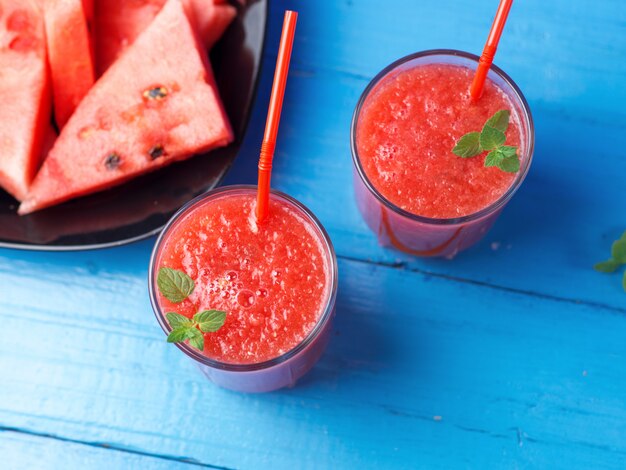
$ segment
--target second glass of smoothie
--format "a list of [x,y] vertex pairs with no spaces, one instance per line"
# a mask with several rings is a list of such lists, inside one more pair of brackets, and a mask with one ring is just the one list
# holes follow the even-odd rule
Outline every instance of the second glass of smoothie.
[[[503,208],[525,178],[531,163],[534,143],[534,129],[529,107],[519,88],[503,71],[493,65],[489,72],[482,97],[476,102],[471,100],[469,89],[478,60],[478,56],[454,50],[432,50],[414,54],[394,62],[375,77],[361,96],[353,117],[351,135],[356,199],[359,209],[368,225],[377,235],[380,243],[419,256],[452,256],[480,240],[492,225]],[[508,173],[497,168],[484,166],[486,153],[472,158],[460,158],[451,151],[460,137],[469,132],[480,131],[487,120],[499,110],[509,110],[510,120],[506,135],[506,144],[517,147],[521,164],[519,172]]]
[[[176,343],[181,350],[197,362],[202,372],[211,380],[222,387],[245,392],[265,392],[292,385],[316,363],[326,346],[334,313],[337,288],[337,261],[330,238],[314,215],[300,203],[283,193],[272,191],[270,195],[269,217],[259,224],[255,215],[257,187],[253,186],[231,186],[214,190],[197,198],[179,211],[165,228],[157,241],[150,264],[149,281],[151,300],[156,317],[165,333],[173,331],[165,314],[172,312],[191,318],[199,311],[216,310],[227,312],[224,324],[218,331],[205,333],[203,350],[199,350],[184,342]],[[173,269],[186,275],[195,283],[194,291],[182,302],[172,302],[157,288],[157,277],[161,268]]]

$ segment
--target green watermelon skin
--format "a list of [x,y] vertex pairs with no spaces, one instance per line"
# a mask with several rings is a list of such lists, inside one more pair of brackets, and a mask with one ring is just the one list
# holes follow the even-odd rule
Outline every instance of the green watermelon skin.
[[92,47],[90,34],[82,0],[45,0],[44,16],[46,31],[48,59],[51,73],[55,119],[59,128],[63,128],[70,116],[95,82]]
[[31,0],[0,0],[0,104],[0,169],[0,186],[20,201],[25,197],[31,182],[39,166],[43,138],[50,121],[50,83],[47,66],[44,25],[42,12],[39,3]]
[[37,176],[26,199],[20,207],[19,212],[25,214],[77,197],[112,187],[139,175],[231,142],[233,137],[227,117],[221,104],[210,66],[190,24],[180,0],[169,0],[165,6],[149,27],[117,62],[112,65],[86,96],[65,126]]

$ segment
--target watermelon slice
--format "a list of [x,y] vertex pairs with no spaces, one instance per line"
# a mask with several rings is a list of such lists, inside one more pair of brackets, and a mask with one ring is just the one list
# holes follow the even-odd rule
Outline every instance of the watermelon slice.
[[50,122],[46,127],[43,136],[41,148],[40,153],[40,160],[43,161],[53,147],[58,137],[58,134]]
[[44,12],[46,31],[48,56],[50,65],[53,92],[54,112],[58,127],[63,128],[69,118],[95,81],[90,35],[83,6],[83,0],[46,0]]
[[0,123],[0,185],[19,200],[23,199],[39,165],[43,135],[50,121],[50,87],[46,59],[44,24],[41,11],[37,3],[31,0],[0,0]]
[[88,24],[92,24],[94,17],[94,0],[82,0],[82,4],[84,13]]
[[211,49],[224,33],[237,14],[236,8],[226,3],[214,4],[213,0],[188,0],[190,4],[189,10],[194,16],[198,32],[207,50]]
[[94,48],[95,40],[95,32],[94,19],[95,9],[94,0],[82,0],[83,11],[84,13],[89,33],[90,42],[91,46],[90,50],[91,52],[91,59],[93,69],[95,74],[95,46]]
[[168,164],[228,143],[232,141],[232,132],[218,95],[210,66],[185,13],[181,0],[168,0],[164,8],[149,27],[95,85],[81,103],[61,133],[36,178],[26,199],[18,211],[24,214],[83,195],[105,189]]
[[98,75],[102,74],[113,64],[126,48],[133,44],[137,37],[150,25],[165,3],[165,0],[106,0],[95,2],[96,67]]
[[[98,75],[102,74],[135,40],[151,23],[164,4],[165,0],[108,0],[96,2],[96,66]],[[182,0],[207,50],[211,48],[223,34],[238,12],[232,5],[211,0]]]

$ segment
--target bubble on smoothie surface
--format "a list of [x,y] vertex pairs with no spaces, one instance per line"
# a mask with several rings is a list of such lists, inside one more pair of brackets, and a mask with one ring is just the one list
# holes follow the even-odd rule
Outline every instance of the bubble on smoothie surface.
[[302,215],[290,206],[272,199],[270,203],[270,217],[259,227],[249,222],[249,216],[254,207],[254,195],[247,194],[223,198],[201,206],[178,222],[170,231],[159,256],[170,267],[192,273],[196,286],[188,301],[196,311],[211,309],[227,311],[225,324],[218,332],[205,334],[204,355],[223,362],[244,364],[261,362],[272,359],[292,349],[303,341],[313,329],[326,307],[330,280],[329,268],[323,245],[318,233]]
[[365,174],[379,192],[394,204],[411,213],[432,218],[454,218],[474,213],[492,204],[506,192],[515,179],[515,174],[504,172],[494,167],[484,167],[484,154],[473,158],[460,158],[452,153],[452,149],[459,138],[466,133],[481,130],[486,120],[500,109],[512,110],[510,125],[507,131],[507,145],[520,146],[520,120],[511,101],[506,94],[491,81],[487,80],[483,96],[477,103],[471,103],[469,91],[474,72],[465,67],[455,65],[429,64],[396,73],[382,80],[371,92],[360,111],[357,129],[356,146]]

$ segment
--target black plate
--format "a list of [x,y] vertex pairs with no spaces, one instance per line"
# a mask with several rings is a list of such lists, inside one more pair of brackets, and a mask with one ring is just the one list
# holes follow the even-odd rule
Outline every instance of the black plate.
[[223,179],[239,151],[251,111],[259,75],[265,38],[268,8],[268,0],[253,0],[244,8],[211,53],[211,59],[219,88],[236,136],[235,142],[227,147],[210,152],[141,177],[115,188],[22,217],[16,215],[17,201],[0,189],[0,247],[40,250],[64,251],[103,248],[120,245],[146,238],[159,232],[172,215],[183,205],[196,196],[217,186]]

